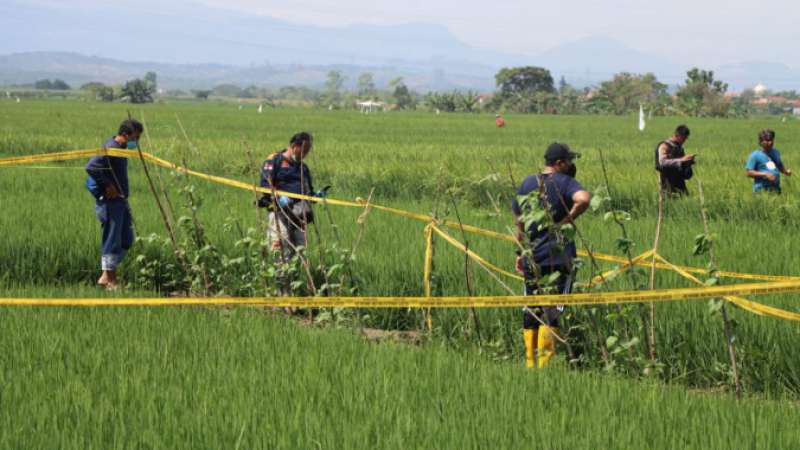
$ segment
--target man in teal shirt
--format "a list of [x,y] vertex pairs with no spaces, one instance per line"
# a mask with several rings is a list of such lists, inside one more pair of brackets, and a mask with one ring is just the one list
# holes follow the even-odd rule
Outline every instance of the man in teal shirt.
[[791,177],[792,172],[784,166],[780,156],[780,152],[774,148],[775,132],[770,129],[764,129],[759,134],[759,143],[761,148],[754,151],[750,155],[746,164],[746,170],[747,176],[754,179],[753,186],[753,192],[767,191],[775,193],[781,193],[780,182],[780,177],[781,173]]

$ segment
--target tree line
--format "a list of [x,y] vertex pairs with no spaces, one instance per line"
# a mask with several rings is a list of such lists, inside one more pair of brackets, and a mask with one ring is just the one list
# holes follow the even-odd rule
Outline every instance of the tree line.
[[[716,78],[713,71],[694,68],[687,71],[685,80],[672,91],[652,73],[641,74],[621,72],[593,87],[575,88],[562,76],[557,85],[549,69],[533,66],[501,68],[495,75],[496,91],[483,94],[474,90],[432,91],[422,94],[409,88],[402,77],[391,80],[384,89],[379,89],[371,72],[359,74],[354,88],[345,88],[346,77],[339,70],[328,71],[324,85],[318,88],[287,86],[275,89],[253,85],[242,87],[229,83],[206,89],[186,91],[172,90],[162,93],[169,97],[185,97],[205,100],[211,97],[246,99],[256,99],[268,105],[281,103],[322,107],[329,109],[354,109],[359,101],[371,100],[380,102],[392,109],[423,109],[440,112],[479,112],[483,111],[548,114],[605,114],[622,115],[637,112],[641,106],[652,115],[681,115],[711,117],[744,116],[761,113],[785,113],[785,107],[773,105],[754,105],[755,94],[751,89],[736,96],[728,95],[728,84]],[[125,101],[133,103],[153,103],[157,93],[157,73],[148,71],[143,77],[130,80],[119,86],[110,86],[98,82],[86,83],[80,87],[92,99],[100,101]],[[35,82],[34,88],[45,90],[70,90],[69,85],[60,79],[52,80],[46,79]],[[800,98],[795,91],[780,93],[786,99]]]
[[423,95],[411,91],[401,82],[393,82],[383,96],[376,92],[368,74],[359,76],[356,91],[342,91],[344,77],[337,71],[329,72],[325,88],[317,100],[319,106],[346,107],[353,97],[384,98],[400,110],[420,107],[441,112],[477,112],[482,111],[549,114],[608,114],[623,115],[638,111],[640,106],[655,115],[679,115],[722,117],[757,112],[749,108],[752,97],[734,98],[727,95],[728,84],[715,78],[714,72],[693,68],[686,73],[686,78],[673,95],[669,91],[669,85],[660,82],[653,73],[639,74],[622,72],[594,87],[574,88],[562,76],[557,85],[550,71],[543,67],[526,66],[500,69],[495,76],[496,91],[487,95],[471,90],[455,90],[448,92],[429,92]]
[[[119,86],[115,86],[107,85],[101,82],[91,82],[80,85],[79,90],[85,92],[88,97],[93,100],[110,102],[113,101],[123,101],[133,103],[148,103],[154,101],[157,91],[157,74],[154,72],[147,72],[144,77],[126,81],[125,83]],[[73,90],[71,86],[61,79],[41,79],[30,85],[20,87],[31,87],[36,90],[67,91]]]

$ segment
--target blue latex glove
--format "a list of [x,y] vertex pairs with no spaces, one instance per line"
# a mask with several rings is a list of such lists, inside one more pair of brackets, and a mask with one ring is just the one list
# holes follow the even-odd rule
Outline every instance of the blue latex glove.
[[318,192],[313,193],[313,196],[319,198],[327,198],[327,195],[328,191],[331,187],[332,186],[328,185],[317,191]]
[[127,142],[127,149],[137,149],[138,147],[138,142],[134,140]]
[[288,206],[290,202],[290,198],[286,196],[280,196],[278,200],[278,202],[279,206],[283,208]]

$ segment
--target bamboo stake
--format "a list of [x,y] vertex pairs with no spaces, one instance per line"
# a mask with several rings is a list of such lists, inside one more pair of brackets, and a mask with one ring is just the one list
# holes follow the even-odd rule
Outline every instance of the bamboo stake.
[[[736,353],[733,338],[732,326],[728,316],[725,302],[721,306],[721,312],[723,320],[727,346],[729,355],[731,362],[735,388],[735,392],[737,399],[741,399],[741,384],[738,372]],[[709,226],[707,214],[705,207],[705,200],[701,182],[698,178],[698,190],[701,208],[701,214],[706,235],[709,235]],[[710,258],[712,267],[716,267],[714,250],[712,245],[709,251]]]
[[[465,281],[468,293],[472,297],[474,294],[472,280],[472,276],[470,268],[469,245],[465,232],[463,228],[463,223],[454,198],[451,193],[450,197],[460,228],[465,247],[464,258]],[[477,310],[473,307],[470,308],[470,313],[474,326],[479,345],[482,343],[481,334],[480,319]]]
[[[177,240],[172,226],[168,218],[149,172],[149,170],[144,158],[142,148],[141,150],[141,145],[136,145],[139,158],[141,163],[151,191],[161,215],[163,221],[168,232],[174,248],[176,252],[178,251],[177,244]],[[133,120],[129,111],[128,116],[129,120]]]
[[[653,254],[649,280],[649,289],[653,290],[655,287],[656,263],[656,259],[655,255],[658,251],[663,220],[663,208],[664,204],[663,197],[663,190],[661,184],[661,180],[659,175],[658,184],[658,210],[655,235],[653,247]],[[650,321],[649,346],[651,363],[655,363],[657,355],[655,328],[656,312],[655,303],[650,303]]]
[[[433,258],[434,248],[433,231],[431,225],[427,225],[424,230],[424,234],[426,245],[424,260],[423,284],[425,297],[430,298],[431,296],[431,278],[433,267]],[[427,308],[425,315],[426,326],[427,326],[429,332],[432,332],[432,321],[431,308]]]

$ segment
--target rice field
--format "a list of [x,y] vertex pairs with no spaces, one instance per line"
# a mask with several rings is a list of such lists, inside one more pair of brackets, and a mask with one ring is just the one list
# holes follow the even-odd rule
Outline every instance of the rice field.
[[[69,310],[3,309],[0,441],[3,447],[107,448],[112,447],[519,447],[538,443],[547,448],[796,447],[799,437],[793,428],[800,394],[800,352],[797,325],[732,309],[740,373],[748,400],[736,403],[727,393],[731,375],[720,317],[710,313],[707,301],[657,306],[658,377],[637,373],[637,364],[605,370],[582,325],[598,311],[575,308],[566,319],[576,349],[588,357],[580,370],[567,370],[563,355],[555,371],[534,374],[523,370],[520,311],[481,310],[481,342],[469,330],[468,311],[434,311],[434,330],[424,346],[371,345],[343,330],[297,328],[286,320],[253,310],[161,309]],[[772,118],[741,120],[655,117],[641,134],[633,117],[509,116],[506,129],[495,129],[492,116],[413,113],[361,114],[300,109],[240,110],[235,104],[191,103],[137,106],[129,112],[145,122],[149,137],[141,142],[143,150],[202,171],[246,181],[256,180],[259,163],[301,129],[313,132],[316,141],[309,163],[317,186],[332,185],[331,198],[372,197],[378,203],[455,220],[457,210],[464,222],[503,232],[513,222],[508,208],[514,185],[540,168],[543,151],[551,141],[566,142],[580,152],[578,180],[591,191],[604,184],[600,152],[606,162],[614,206],[632,213],[626,227],[638,253],[652,245],[657,201],[653,148],[681,122],[693,129],[686,150],[699,154],[695,174],[702,181],[720,270],[797,276],[800,266],[794,238],[800,218],[795,180],[785,178],[781,197],[753,196],[743,166],[761,128],[773,128],[786,166],[796,168],[800,123]],[[84,183],[83,161],[0,169],[0,296],[45,297],[106,295],[92,287],[99,270],[99,227]],[[362,295],[422,295],[423,224],[371,211],[362,228],[355,224],[361,210],[330,208],[332,223],[323,214],[310,248],[334,240],[333,223],[344,246],[351,245],[363,231],[354,265]],[[22,103],[0,102],[0,157],[98,147],[127,115],[128,105],[30,100]],[[208,237],[222,251],[234,253],[239,229],[260,227],[252,194],[196,180],[191,183],[203,203],[198,212]],[[690,183],[691,197],[668,202],[660,253],[675,263],[705,267],[708,259],[691,255],[695,236],[703,232],[696,185]],[[466,295],[463,254],[437,241],[434,274],[434,295]],[[137,235],[166,234],[138,162],[131,161],[132,203]],[[591,211],[578,221],[581,233],[593,250],[613,254],[621,230]],[[373,311],[362,317],[366,326],[389,329],[418,329],[423,321],[420,311]],[[468,235],[470,248],[505,269],[513,268],[514,250],[506,243]],[[132,265],[133,254],[122,270],[127,296],[154,295]],[[473,265],[473,293],[483,295],[507,294],[493,278]],[[784,295],[756,299],[797,312],[796,296]],[[690,286],[672,273],[658,272],[657,287]],[[161,171],[175,204],[183,202],[174,175]],[[534,405],[552,399],[553,411],[542,415]],[[600,324],[605,337],[615,335],[614,320]],[[622,278],[611,289],[630,288]]]
[[348,330],[304,329],[285,319],[242,310],[229,311],[196,309],[42,310],[21,309],[4,312],[0,360],[0,445],[4,448],[424,448],[796,448],[800,443],[796,424],[800,416],[796,403],[744,400],[625,380],[606,375],[577,373],[557,368],[545,373],[528,371],[516,364],[490,362],[476,354],[457,354],[437,344],[418,349],[398,344],[369,344]]

